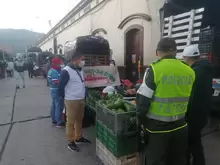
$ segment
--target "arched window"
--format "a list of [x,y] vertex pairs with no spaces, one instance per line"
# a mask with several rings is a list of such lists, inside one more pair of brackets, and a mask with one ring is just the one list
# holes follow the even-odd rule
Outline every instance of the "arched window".
[[63,54],[63,45],[59,44],[58,47],[58,52],[59,54]]
[[53,52],[53,48],[51,48],[50,47],[49,52]]
[[127,17],[119,24],[118,28],[121,29],[129,22],[134,19],[142,19],[148,21],[149,23],[152,19],[149,15],[142,13],[135,13],[137,14],[133,14]]

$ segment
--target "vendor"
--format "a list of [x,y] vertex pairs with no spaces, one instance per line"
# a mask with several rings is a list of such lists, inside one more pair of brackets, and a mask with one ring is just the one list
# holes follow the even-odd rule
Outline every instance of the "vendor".
[[110,66],[116,66],[116,64],[114,60],[110,60]]
[[61,73],[61,76],[59,86],[59,94],[61,98],[65,100],[66,112],[67,116],[66,131],[66,135],[68,142],[69,142],[68,147],[70,150],[79,152],[79,148],[76,143],[91,143],[91,141],[87,139],[82,136],[82,124],[84,113],[84,102],[86,90],[85,92],[85,86],[82,67],[83,68],[85,64],[85,57],[80,53],[79,53],[75,50],[68,54],[71,55],[71,63],[64,68]]

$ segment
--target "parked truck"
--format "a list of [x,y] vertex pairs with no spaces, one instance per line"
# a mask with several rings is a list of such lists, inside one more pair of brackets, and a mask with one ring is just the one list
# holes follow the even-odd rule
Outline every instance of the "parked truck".
[[[177,44],[177,58],[183,60],[182,53],[185,47],[194,44],[198,44],[201,52],[202,58],[207,58],[211,63],[213,67],[214,72],[213,83],[213,103],[211,109],[212,114],[216,116],[220,116],[220,57],[220,53],[217,51],[210,50],[214,47],[211,45],[206,45],[201,42],[202,36],[201,38],[201,33],[203,33],[207,36],[215,38],[219,36],[211,36],[214,35],[220,35],[220,31],[215,33],[214,34],[213,29],[220,29],[219,24],[219,20],[215,20],[211,10],[217,8],[214,6],[207,6],[207,3],[200,2],[200,4],[196,5],[197,4],[196,0],[192,1],[191,8],[190,6],[190,2],[185,2],[188,7],[179,5],[176,0],[172,0],[167,3],[165,3],[164,8],[162,8],[160,12],[161,16],[161,31],[162,37],[170,37],[174,38]],[[209,0],[215,5],[216,0]],[[204,29],[211,34],[204,33]],[[216,14],[219,13],[216,9]],[[195,7],[202,7],[200,8],[193,8]]]
[[51,52],[41,52],[43,51],[39,48],[37,47],[33,47],[29,49],[28,48],[27,55],[28,58],[31,57],[33,61],[34,66],[33,70],[34,68],[34,76],[41,76],[41,75],[45,77],[46,78],[47,73],[45,73],[45,66],[47,62],[47,57],[49,57],[53,55]]

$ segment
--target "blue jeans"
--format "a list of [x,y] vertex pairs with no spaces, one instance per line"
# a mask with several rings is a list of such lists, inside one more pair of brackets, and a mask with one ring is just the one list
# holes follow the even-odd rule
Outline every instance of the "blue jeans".
[[51,93],[52,101],[50,114],[52,121],[57,123],[57,125],[59,125],[63,123],[62,117],[62,113],[64,106],[64,101],[58,97],[59,96],[52,94],[54,93]]

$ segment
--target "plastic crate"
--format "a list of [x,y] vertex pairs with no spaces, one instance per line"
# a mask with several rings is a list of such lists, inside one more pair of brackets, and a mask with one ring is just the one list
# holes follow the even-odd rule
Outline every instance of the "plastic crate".
[[103,134],[104,126],[98,121],[96,121],[96,137],[99,141],[103,142]]
[[136,116],[135,105],[128,103],[130,104],[134,107],[134,111],[121,113],[117,113],[113,111],[106,108],[99,103],[96,104],[97,114],[97,120],[101,122],[103,124],[107,126],[107,128],[111,130],[114,134],[119,135],[126,134],[130,133],[137,132],[137,127]]
[[199,37],[199,42],[200,44],[209,43],[211,42],[220,40],[220,30],[218,28],[210,27],[212,28],[207,28],[201,29],[201,31]]
[[[129,135],[122,135],[117,136],[110,131],[107,131],[107,147],[108,149],[114,156],[119,157],[133,153],[138,151],[139,143],[138,133],[133,133]],[[105,140],[104,143],[106,142]]]
[[211,57],[211,58],[214,57],[220,57],[220,47],[218,46],[220,43],[220,42],[218,43],[213,43],[215,42],[211,43],[199,44],[199,47],[198,45],[201,54],[203,55],[207,55]]
[[138,151],[138,143],[139,145],[138,133],[133,133],[126,135],[116,135],[111,131],[104,125],[97,121],[96,124],[96,138],[111,152],[114,156],[119,157],[133,153]]
[[135,153],[118,158],[116,157],[108,151],[108,149],[98,140],[96,140],[96,154],[98,158],[98,161],[100,158],[99,164],[100,162],[101,161],[103,165],[140,165],[139,162],[139,154],[137,153]]
[[104,164],[96,154],[96,165],[104,165]]
[[206,43],[204,44],[199,44],[199,47],[198,45],[201,54],[203,55],[207,55],[212,53],[213,48],[213,44],[211,43]]

